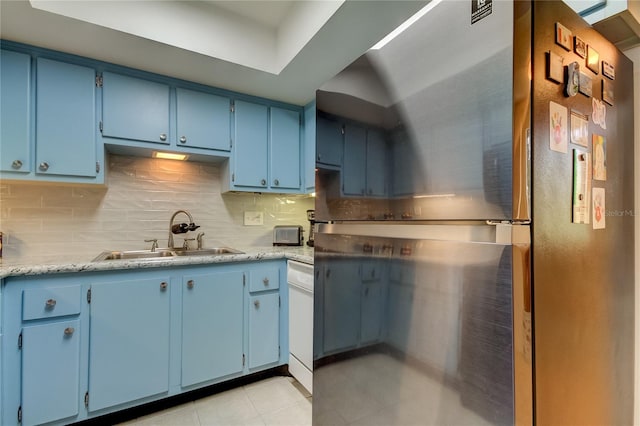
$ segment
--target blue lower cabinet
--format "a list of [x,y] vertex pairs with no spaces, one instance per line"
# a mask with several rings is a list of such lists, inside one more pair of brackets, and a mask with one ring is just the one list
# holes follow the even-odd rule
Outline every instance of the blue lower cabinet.
[[166,394],[169,388],[169,360],[170,302],[169,279],[159,279],[155,278],[95,284],[91,288],[90,322],[89,371],[89,404],[88,408],[90,412],[152,396]]
[[239,271],[223,272],[184,276],[182,280],[182,335],[181,386],[184,387],[240,373],[243,369],[243,315],[244,301],[243,272]]
[[22,331],[22,404],[21,409],[22,425],[32,425],[67,419],[78,415],[80,400],[79,396],[80,374],[80,321],[72,320],[24,327]]
[[323,326],[323,340],[322,345],[324,353],[334,353],[356,348],[359,342],[360,326],[360,318],[361,280],[359,270],[359,264],[355,262],[343,262],[324,269],[323,286],[323,310],[322,314]]
[[280,338],[279,334],[280,326],[280,298],[279,293],[263,293],[250,296],[249,311],[249,368],[252,369],[263,366],[277,363],[280,357],[280,350],[279,346]]

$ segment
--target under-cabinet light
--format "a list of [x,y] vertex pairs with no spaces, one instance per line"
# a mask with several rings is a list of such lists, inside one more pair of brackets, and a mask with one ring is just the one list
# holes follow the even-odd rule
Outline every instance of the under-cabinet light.
[[187,160],[189,156],[185,154],[181,154],[165,152],[158,152],[154,151],[152,155],[153,158],[168,159],[175,160],[179,160],[183,161]]

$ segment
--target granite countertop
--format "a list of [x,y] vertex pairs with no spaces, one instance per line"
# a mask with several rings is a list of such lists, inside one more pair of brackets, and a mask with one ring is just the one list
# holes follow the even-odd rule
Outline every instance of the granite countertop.
[[224,263],[280,259],[288,259],[310,264],[314,263],[314,252],[312,247],[282,247],[263,247],[237,248],[244,253],[238,254],[169,257],[165,258],[149,259],[93,261],[75,262],[71,260],[45,264],[31,263],[11,263],[5,259],[0,266],[0,279],[15,276],[83,272],[137,269]]

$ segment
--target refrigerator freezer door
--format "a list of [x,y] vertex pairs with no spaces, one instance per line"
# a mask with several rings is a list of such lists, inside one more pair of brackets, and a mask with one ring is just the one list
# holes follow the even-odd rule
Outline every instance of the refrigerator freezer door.
[[339,424],[430,425],[455,424],[514,424],[531,424],[531,368],[530,307],[528,291],[529,226],[461,226],[365,225],[320,225],[316,240],[315,264],[316,276],[314,307],[314,390],[313,423],[317,425]]
[[[344,154],[337,165],[318,161],[316,212],[318,221],[345,220],[529,220],[527,164],[528,97],[530,93],[529,65],[530,34],[525,31],[513,32],[514,17],[525,2],[501,2],[493,2],[491,14],[470,25],[471,2],[447,1],[438,4],[419,20],[382,48],[370,51],[317,91],[318,123],[333,123],[331,128],[342,129],[330,138],[318,126],[317,147],[341,146]],[[386,177],[386,185],[381,185],[377,178],[382,177]]]

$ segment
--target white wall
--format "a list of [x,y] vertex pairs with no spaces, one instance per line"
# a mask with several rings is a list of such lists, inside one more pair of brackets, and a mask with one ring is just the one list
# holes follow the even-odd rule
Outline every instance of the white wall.
[[636,281],[635,304],[635,352],[636,356],[635,369],[635,409],[634,424],[640,424],[640,45],[625,52],[628,57],[634,61],[634,94],[635,98],[634,107],[635,139],[635,210],[635,283]]
[[[104,250],[129,250],[149,248],[144,239],[157,238],[160,247],[166,247],[170,216],[180,208],[189,211],[200,228],[197,232],[205,232],[204,247],[230,246],[238,249],[272,245],[272,226],[280,224],[302,225],[308,232],[306,209],[314,209],[314,199],[306,196],[288,196],[260,194],[221,194],[220,166],[211,164],[121,156],[108,156],[108,183],[106,187],[81,186],[65,186],[49,184],[0,183],[0,229],[3,233],[3,263],[70,261],[89,261]],[[264,214],[264,224],[260,226],[243,226],[244,211],[258,211]],[[187,216],[178,215],[175,222],[187,222]],[[176,235],[176,245],[183,243],[183,235]],[[195,237],[196,232],[190,232],[188,237]]]

